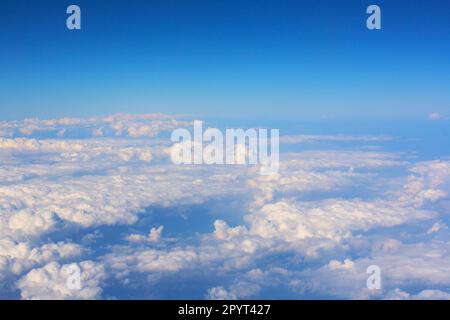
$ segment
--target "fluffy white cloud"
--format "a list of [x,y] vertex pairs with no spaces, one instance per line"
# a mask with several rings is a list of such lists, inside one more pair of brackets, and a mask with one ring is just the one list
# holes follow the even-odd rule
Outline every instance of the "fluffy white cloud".
[[280,238],[286,241],[291,242],[313,237],[331,239],[337,241],[349,236],[352,231],[365,230],[376,227],[388,227],[415,220],[428,219],[432,218],[435,214],[422,210],[417,210],[384,200],[372,201],[328,199],[320,202],[297,203],[288,201],[283,201],[263,206],[260,211],[250,215],[246,218],[250,225],[249,232],[265,238]]
[[229,289],[226,289],[222,286],[210,288],[207,293],[205,298],[211,300],[233,300],[250,298],[256,294],[260,291],[260,286],[254,283],[248,282],[238,282],[231,285]]
[[334,270],[337,269],[341,269],[348,270],[353,268],[354,267],[354,263],[350,259],[346,259],[342,262],[335,260],[331,260],[328,265],[330,269]]
[[94,299],[99,298],[102,291],[100,286],[101,282],[105,280],[106,276],[103,266],[91,261],[83,261],[77,265],[80,270],[80,287],[76,287],[69,285],[70,277],[75,275],[70,264],[60,265],[56,262],[52,262],[41,268],[32,270],[19,280],[17,286],[20,290],[22,299],[43,299],[47,300],[64,299]]
[[206,296],[206,299],[213,300],[236,300],[237,298],[238,297],[234,294],[230,292],[220,285],[219,287],[215,287],[208,289],[208,292]]
[[435,160],[418,163],[411,167],[410,171],[412,174],[408,177],[403,189],[397,193],[401,201],[412,201],[417,206],[422,206],[431,203],[437,202],[437,201],[448,197],[450,189],[450,161]]
[[411,294],[400,289],[396,288],[397,289],[393,290],[386,295],[386,299],[393,300],[450,300],[450,293],[444,291],[438,290],[423,290],[417,294]]
[[210,197],[238,193],[245,187],[238,184],[235,177],[222,174],[225,168],[218,168],[212,172],[200,167],[186,168],[172,165],[156,166],[142,166],[122,167],[111,169],[96,175],[90,174],[58,177],[53,179],[39,178],[31,179],[11,185],[0,186],[0,208],[3,213],[0,219],[0,229],[2,233],[17,238],[28,236],[35,236],[53,229],[58,219],[86,227],[97,225],[132,224],[137,221],[138,214],[145,208],[152,205],[166,206],[177,203],[199,203]]
[[183,269],[188,269],[198,267],[200,261],[199,256],[195,248],[173,248],[170,250],[157,249],[144,247],[142,248],[133,248],[133,252],[130,252],[131,247],[125,246],[123,247],[116,247],[113,252],[103,257],[103,262],[111,268],[116,277],[125,281],[130,274],[135,273],[143,273],[149,275],[157,275],[177,272]]
[[353,233],[368,231],[375,228],[396,226],[401,224],[433,218],[436,214],[430,211],[420,210],[410,206],[401,205],[391,201],[381,200],[373,201],[328,199],[321,201],[312,201],[301,203],[285,200],[263,206],[252,213],[245,216],[248,226],[229,227],[225,221],[216,221],[214,235],[218,240],[225,241],[228,247],[248,255],[256,252],[285,251],[293,250],[301,252],[305,256],[314,257],[318,254],[318,250],[331,249],[340,244],[344,240],[352,238]]
[[4,137],[27,137],[35,135],[50,137],[73,137],[86,136],[90,137],[109,136],[114,136],[118,137],[123,136],[134,137],[154,137],[164,131],[169,131],[179,126],[188,125],[189,121],[178,120],[177,117],[161,114],[138,114],[134,115],[128,114],[118,114],[110,116],[102,116],[86,118],[68,118],[41,120],[42,119],[27,119],[19,121],[0,121],[0,134]]
[[[398,294],[415,287],[436,288],[448,288],[450,281],[448,275],[450,271],[450,253],[447,242],[434,241],[425,243],[405,244],[395,240],[383,241],[372,249],[369,257],[360,258],[347,263],[333,262],[316,270],[308,270],[297,273],[296,277],[305,283],[309,283],[309,291],[328,295],[335,298],[368,298],[372,296],[385,299],[399,298]],[[381,290],[369,290],[366,286],[366,282],[369,275],[365,272],[371,264],[380,267],[381,285]],[[427,299],[433,296],[425,292],[416,296],[418,298]],[[403,298],[414,298],[407,294]],[[397,298],[393,295],[396,291]]]
[[3,269],[6,269],[6,263],[9,267],[11,272],[15,274],[20,274],[24,271],[36,265],[41,265],[56,260],[63,260],[73,258],[81,255],[84,250],[79,244],[67,243],[62,242],[45,244],[37,247],[31,248],[29,244],[25,242],[17,242],[7,239],[0,239],[0,257],[3,261]]
[[125,237],[126,240],[132,242],[157,242],[160,240],[164,226],[160,226],[157,228],[152,228],[147,236],[145,236],[141,234],[131,234]]

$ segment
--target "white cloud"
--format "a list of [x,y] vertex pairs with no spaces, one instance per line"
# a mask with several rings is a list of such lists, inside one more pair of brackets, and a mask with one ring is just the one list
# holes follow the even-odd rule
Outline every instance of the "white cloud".
[[[164,115],[121,115],[107,117],[69,118],[46,120],[33,119],[0,123],[0,249],[0,281],[16,282],[23,298],[76,299],[100,298],[105,279],[110,272],[125,285],[137,274],[156,281],[179,272],[200,270],[230,278],[232,271],[243,275],[237,279],[205,290],[208,299],[256,297],[266,285],[285,286],[297,294],[318,293],[340,297],[372,297],[365,287],[367,264],[378,264],[382,268],[384,288],[381,297],[393,292],[411,298],[445,297],[450,264],[445,233],[446,212],[440,204],[448,199],[450,188],[450,160],[418,161],[406,154],[365,150],[315,150],[282,154],[279,174],[260,177],[258,168],[249,166],[179,166],[171,164],[167,152],[172,144],[159,133],[190,124]],[[221,199],[221,206],[206,208],[213,221],[212,232],[197,233],[194,225],[193,235],[171,238],[171,228],[148,208],[208,205],[215,199]],[[299,143],[320,141],[383,142],[394,138],[388,136],[302,135],[283,137],[284,143]],[[93,259],[81,264],[86,285],[79,293],[67,290],[64,280],[67,266],[75,258],[79,260]],[[298,263],[291,262],[264,270],[259,261],[269,260],[279,254],[291,255]],[[116,238],[104,236],[99,240],[97,228],[109,226],[113,232],[118,225],[132,226]],[[107,243],[97,253],[96,240]],[[411,291],[409,283],[419,286],[423,291]],[[219,211],[229,211],[230,215],[214,216]],[[408,225],[414,225],[419,231],[410,231]],[[143,224],[148,232],[137,232]],[[397,172],[395,178],[388,173],[393,169]],[[286,262],[276,259],[274,264]],[[228,206],[234,200],[238,205]]]
[[[411,298],[408,294],[404,294],[405,289],[416,287],[433,288],[447,288],[450,284],[449,274],[450,270],[450,254],[448,243],[435,241],[426,243],[404,244],[397,241],[395,246],[377,246],[371,251],[369,256],[358,259],[352,261],[351,268],[333,267],[327,266],[314,270],[308,270],[300,272],[295,276],[313,284],[308,288],[312,292],[326,294],[332,297],[350,299],[375,297],[391,299],[396,298]],[[369,290],[366,286],[366,281],[368,277],[366,270],[369,265],[378,265],[381,272],[381,290]],[[422,295],[418,295],[417,298],[426,298],[427,293],[425,291]]]
[[429,161],[418,163],[411,167],[410,171],[412,174],[408,177],[403,189],[396,194],[399,196],[400,201],[412,201],[417,206],[422,206],[428,203],[433,203],[445,198],[448,197],[450,188],[450,161],[435,160],[437,161]]
[[20,121],[4,121],[0,122],[0,132],[2,137],[29,137],[35,135],[43,135],[53,137],[61,137],[96,136],[106,136],[111,137],[115,136],[142,137],[156,137],[160,132],[173,130],[176,127],[190,124],[189,122],[181,120],[177,120],[177,117],[161,114],[139,114],[135,115],[127,114],[117,114],[110,116],[101,116],[86,118],[68,118],[43,120],[39,119],[27,119]]
[[16,242],[7,238],[0,239],[0,259],[3,260],[3,270],[8,266],[9,271],[15,274],[19,275],[25,271],[37,265],[41,265],[56,260],[61,261],[73,258],[82,255],[85,251],[80,245],[72,243],[67,243],[61,242],[44,244],[39,246],[31,247],[29,243],[25,242]]
[[229,241],[234,240],[240,245],[234,248],[251,254],[258,249],[279,248],[276,250],[298,250],[304,254],[312,256],[316,255],[318,250],[325,247],[331,248],[344,240],[352,237],[352,233],[365,231],[375,228],[396,226],[409,222],[433,218],[435,213],[396,203],[392,201],[380,200],[373,201],[328,199],[321,201],[312,201],[301,203],[285,200],[265,205],[252,213],[245,216],[248,226],[229,227],[224,221],[215,221],[215,237],[220,240]]
[[157,242],[160,240],[164,226],[160,226],[157,228],[151,228],[151,229],[148,235],[146,236],[139,234],[131,234],[125,237],[125,240],[132,242]]
[[67,285],[68,279],[72,274],[70,264],[60,265],[56,262],[52,262],[41,268],[32,270],[19,280],[17,286],[20,290],[22,299],[43,299],[47,300],[74,299],[94,299],[99,298],[102,291],[100,287],[101,282],[106,279],[106,275],[102,266],[91,261],[84,261],[78,264],[81,271],[81,289],[74,289]]
[[342,263],[339,261],[335,260],[331,260],[328,265],[330,269],[334,270],[337,269],[341,269],[345,270],[352,269],[354,266],[354,262],[349,259],[345,259]]
[[397,289],[393,290],[386,295],[386,299],[393,300],[450,300],[450,293],[444,291],[438,290],[423,290],[417,294],[411,294],[400,289],[396,288]]
[[432,227],[426,232],[429,234],[436,233],[443,229],[447,229],[447,226],[444,224],[440,222],[437,222],[432,225]]
[[324,141],[333,142],[380,142],[389,141],[394,139],[394,137],[386,135],[380,136],[349,135],[341,134],[336,135],[288,135],[280,137],[280,143],[285,144],[294,144],[316,142],[320,142]]
[[148,240],[152,242],[157,242],[161,238],[162,232],[164,227],[162,226],[157,227],[159,228],[152,228],[148,236]]
[[442,114],[437,112],[433,112],[428,114],[428,119],[433,120],[440,120],[444,118]]
[[252,297],[260,291],[260,286],[254,283],[242,281],[232,284],[228,290],[221,286],[208,289],[207,293],[205,298],[211,300],[229,300],[246,299]]
[[[160,166],[149,166],[144,165],[124,168],[111,169],[96,175],[65,176],[49,179],[38,177],[11,185],[0,186],[1,197],[0,204],[3,214],[0,218],[0,228],[4,233],[14,237],[37,235],[54,229],[57,218],[86,227],[97,225],[132,224],[136,221],[139,214],[144,208],[153,205],[167,206],[173,203],[200,203],[209,197],[238,193],[246,186],[239,186],[232,176],[220,175],[226,168],[216,168],[214,173],[201,167],[189,168],[168,165]],[[173,186],[173,180],[178,182]],[[204,176],[208,172],[210,176]],[[48,171],[52,172],[49,166]]]
[[188,268],[193,268],[198,265],[199,260],[199,256],[194,248],[174,248],[170,250],[166,250],[149,248],[134,248],[134,252],[130,252],[130,247],[116,247],[113,252],[104,256],[104,262],[111,267],[119,278],[122,278],[133,272],[142,273],[173,273]]
[[208,289],[208,292],[205,298],[211,300],[237,300],[237,296],[232,293],[231,293],[223,287],[219,286],[220,287],[215,287]]

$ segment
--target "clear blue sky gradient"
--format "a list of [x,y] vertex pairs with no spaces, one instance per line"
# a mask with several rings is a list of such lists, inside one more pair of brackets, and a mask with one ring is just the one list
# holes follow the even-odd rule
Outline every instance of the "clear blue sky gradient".
[[[147,1],[37,1],[7,0],[0,2],[0,120],[36,117],[82,116],[123,112],[161,112],[211,116],[287,118],[360,117],[424,117],[432,111],[448,114],[450,109],[450,1],[343,1],[287,1],[211,0],[207,1],[173,0]],[[82,31],[70,31],[65,27],[66,7],[77,3],[82,9]],[[377,3],[382,9],[382,31],[369,31],[366,27],[366,7]]]

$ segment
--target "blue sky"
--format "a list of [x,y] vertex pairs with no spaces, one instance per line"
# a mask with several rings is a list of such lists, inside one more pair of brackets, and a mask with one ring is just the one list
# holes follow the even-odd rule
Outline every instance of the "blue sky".
[[27,117],[83,116],[124,111],[133,113],[154,112],[177,113],[216,117],[288,119],[294,117],[311,119],[330,118],[424,117],[431,112],[445,113],[450,107],[450,3],[446,1],[376,1],[382,11],[382,31],[369,31],[365,26],[367,1],[77,1],[82,11],[82,31],[70,31],[65,28],[66,8],[71,3],[64,1],[31,1],[2,1],[0,13],[0,71],[0,119],[15,119]]

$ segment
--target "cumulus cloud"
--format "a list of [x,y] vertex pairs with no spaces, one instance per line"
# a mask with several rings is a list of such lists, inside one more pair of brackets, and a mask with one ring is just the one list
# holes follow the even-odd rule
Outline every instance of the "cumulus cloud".
[[237,296],[227,290],[224,287],[220,286],[219,287],[215,287],[208,289],[208,292],[206,296],[206,299],[213,300],[237,300]]
[[112,253],[105,256],[105,261],[115,272],[115,273],[119,278],[127,275],[133,272],[144,273],[164,273],[168,272],[171,273],[188,268],[193,268],[199,260],[198,254],[194,248],[174,248],[170,250],[166,250],[149,248],[145,248],[135,249],[135,252],[130,253],[129,247],[118,247]]
[[157,228],[152,228],[147,236],[146,236],[139,234],[131,234],[125,237],[126,240],[132,242],[144,242],[148,241],[149,242],[157,242],[160,240],[164,226],[160,226]]
[[254,283],[248,282],[238,282],[231,285],[229,289],[225,289],[225,288],[221,286],[208,289],[207,293],[205,298],[211,300],[233,300],[250,298],[256,294],[260,291],[260,286]]
[[102,291],[100,286],[101,282],[105,280],[106,275],[102,266],[91,261],[83,261],[76,265],[80,270],[80,287],[73,287],[67,284],[73,274],[72,264],[59,265],[57,262],[52,262],[41,268],[33,269],[18,281],[17,286],[20,290],[22,299],[30,299],[34,300],[39,299],[49,300],[70,299],[94,299],[99,298]]
[[328,265],[330,269],[334,270],[338,269],[342,269],[346,270],[351,269],[354,267],[354,263],[350,259],[346,259],[342,262],[335,260],[331,260]]
[[436,216],[434,212],[416,209],[411,206],[407,206],[384,200],[372,201],[334,199],[314,202],[299,203],[285,200],[265,205],[244,217],[249,225],[243,226],[230,227],[223,221],[216,221],[214,234],[217,239],[240,244],[235,249],[251,254],[259,249],[264,251],[268,248],[279,248],[276,250],[296,250],[307,256],[315,256],[318,250],[328,247],[332,248],[346,239],[351,238],[353,233],[367,231],[371,229],[383,227],[390,227],[410,222],[430,219]]
[[421,206],[430,203],[434,203],[448,197],[450,188],[450,161],[435,160],[433,161],[427,161],[416,164],[410,168],[411,175],[408,176],[405,184],[402,190],[398,192],[401,201],[412,201],[417,206]]
[[[380,298],[390,299],[403,297],[408,299],[414,298],[404,292],[420,287],[440,289],[449,287],[448,273],[450,271],[448,243],[438,241],[412,244],[406,244],[396,241],[394,246],[377,246],[370,252],[370,256],[358,259],[346,263],[335,262],[315,270],[309,270],[298,273],[297,277],[311,283],[310,290],[317,293],[327,294],[335,298],[368,298],[372,296]],[[380,290],[369,290],[366,286],[367,276],[366,269],[373,264],[380,268],[381,282],[382,286]],[[432,295],[425,292],[415,297],[425,299],[433,299]]]
[[[209,197],[237,193],[244,187],[238,185],[234,177],[221,175],[223,168],[217,168],[216,174],[199,167],[191,170],[181,167],[168,165],[162,166],[150,166],[142,165],[137,167],[125,168],[121,167],[108,170],[99,174],[72,175],[52,178],[37,177],[11,185],[0,186],[1,197],[0,204],[3,214],[0,218],[0,229],[3,233],[18,238],[28,236],[35,236],[53,230],[58,220],[64,221],[86,227],[97,225],[131,224],[136,222],[139,214],[144,208],[153,205],[167,206],[171,203],[198,203]],[[173,180],[178,182],[173,186]],[[235,187],[230,191],[230,185]],[[210,175],[206,176],[207,171]]]
[[27,242],[16,242],[5,238],[7,239],[0,239],[0,256],[3,260],[3,268],[6,268],[6,264],[8,264],[11,272],[15,274],[20,274],[24,271],[36,265],[40,265],[55,260],[65,260],[79,256],[85,251],[79,244],[61,242],[44,244],[43,245],[31,248]]

